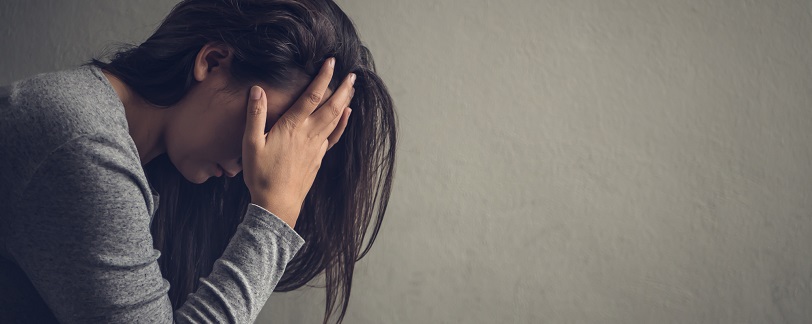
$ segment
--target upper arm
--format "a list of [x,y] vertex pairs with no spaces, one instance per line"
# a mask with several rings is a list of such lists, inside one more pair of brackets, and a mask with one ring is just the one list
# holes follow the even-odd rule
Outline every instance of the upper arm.
[[75,138],[54,151],[39,167],[24,191],[17,211],[19,215],[12,224],[13,236],[8,239],[8,247],[17,263],[24,271],[59,320],[65,322],[172,322],[172,309],[167,296],[169,284],[161,275],[157,260],[161,253],[153,248],[149,225],[151,216],[144,196],[150,192],[136,155],[134,162],[130,148],[92,135]]

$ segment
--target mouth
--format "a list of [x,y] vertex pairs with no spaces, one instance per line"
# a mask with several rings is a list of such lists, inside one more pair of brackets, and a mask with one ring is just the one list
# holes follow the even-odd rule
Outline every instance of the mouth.
[[227,171],[219,164],[217,164],[217,166],[219,173],[218,177],[221,176],[226,176],[230,178],[234,177],[238,174],[231,174]]

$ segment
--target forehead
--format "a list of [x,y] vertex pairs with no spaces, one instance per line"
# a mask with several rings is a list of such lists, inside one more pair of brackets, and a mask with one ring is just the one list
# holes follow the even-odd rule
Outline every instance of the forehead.
[[[305,95],[305,89],[280,90],[263,84],[262,87],[266,92],[267,104],[267,116],[266,125],[270,125],[266,128],[266,132],[269,131],[272,124],[294,105],[300,96]],[[325,90],[319,107],[328,101],[334,92],[329,88]]]

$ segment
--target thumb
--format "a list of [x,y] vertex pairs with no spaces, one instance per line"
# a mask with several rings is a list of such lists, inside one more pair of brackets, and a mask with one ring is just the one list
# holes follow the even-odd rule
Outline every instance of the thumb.
[[246,127],[244,137],[244,142],[248,144],[256,145],[264,143],[264,130],[266,125],[267,105],[265,94],[263,89],[258,86],[252,86],[250,93],[249,100],[247,104],[247,112]]

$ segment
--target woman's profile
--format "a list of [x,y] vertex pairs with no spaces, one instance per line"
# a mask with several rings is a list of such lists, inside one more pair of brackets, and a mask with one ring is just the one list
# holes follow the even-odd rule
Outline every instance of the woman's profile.
[[0,209],[0,322],[5,323],[206,323],[252,323],[272,293],[297,289],[323,274],[326,291],[325,320],[342,320],[348,305],[355,262],[365,255],[375,240],[389,200],[394,171],[397,124],[392,98],[376,70],[371,53],[361,42],[349,17],[331,0],[183,0],[175,6],[149,38],[139,45],[122,46],[107,60],[95,57],[72,69],[38,74],[0,88]]

